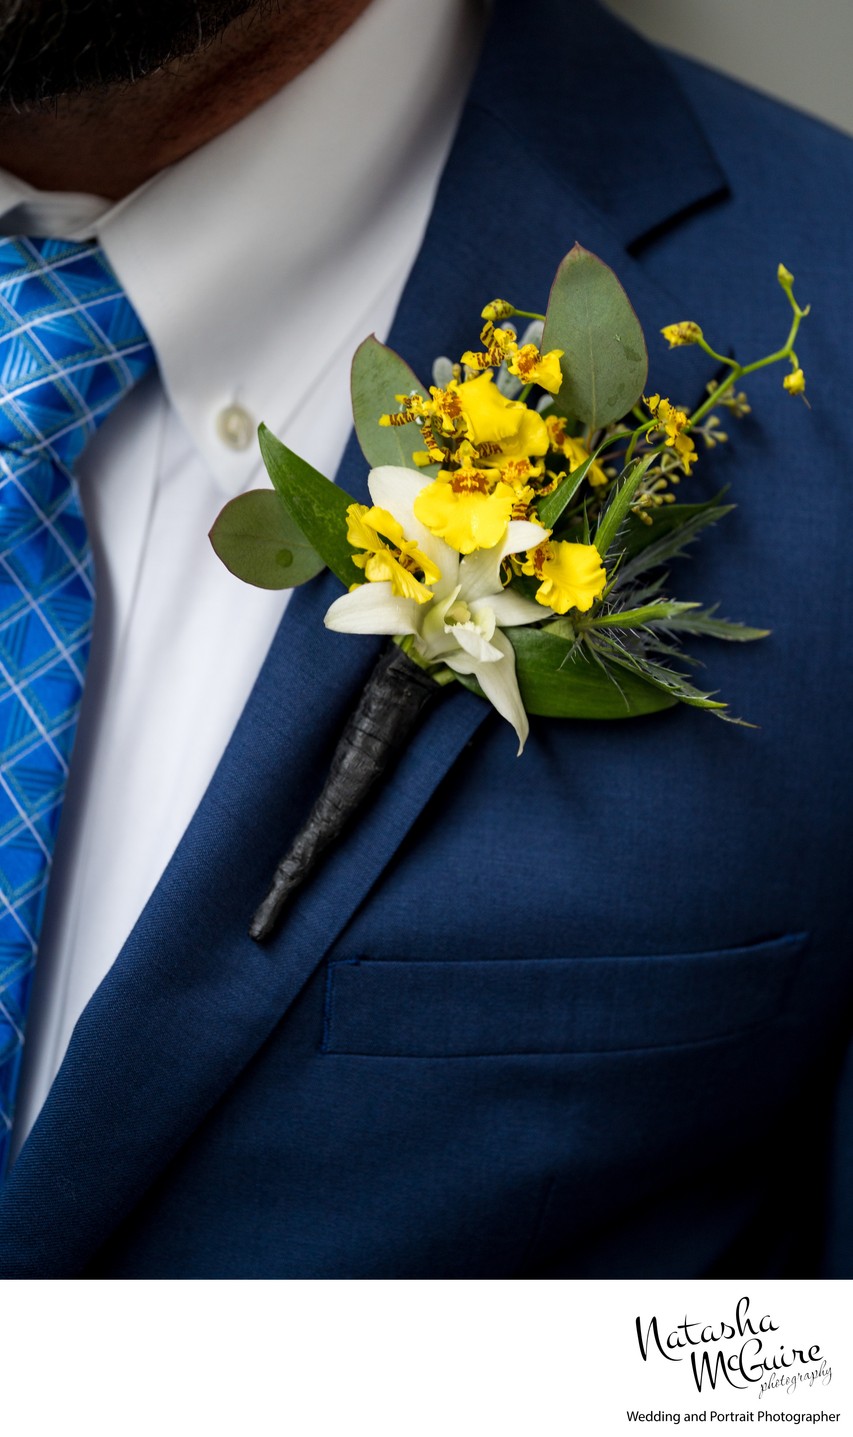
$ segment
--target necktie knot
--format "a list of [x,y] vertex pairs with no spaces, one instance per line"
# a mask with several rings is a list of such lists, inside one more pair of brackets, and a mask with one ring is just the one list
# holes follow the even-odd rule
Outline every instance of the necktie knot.
[[140,321],[101,249],[92,244],[50,239],[18,238],[0,242],[0,447],[26,458],[45,453],[54,464],[69,473],[89,437],[131,387],[154,365],[154,355]]

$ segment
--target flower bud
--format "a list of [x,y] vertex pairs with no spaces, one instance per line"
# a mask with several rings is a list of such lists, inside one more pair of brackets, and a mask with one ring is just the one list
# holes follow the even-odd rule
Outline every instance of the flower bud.
[[517,313],[516,307],[506,300],[496,298],[482,309],[481,317],[494,323],[512,316]]
[[798,395],[804,393],[806,385],[804,374],[802,368],[796,368],[793,372],[785,376],[782,382],[785,390],[792,395]]
[[699,325],[691,321],[683,321],[664,327],[661,331],[662,335],[669,342],[670,348],[692,345],[698,343],[703,337],[703,333]]

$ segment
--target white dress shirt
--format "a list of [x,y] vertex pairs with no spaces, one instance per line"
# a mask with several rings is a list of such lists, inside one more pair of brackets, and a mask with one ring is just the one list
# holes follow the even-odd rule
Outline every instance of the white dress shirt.
[[206,535],[227,499],[265,483],[254,431],[260,419],[321,471],[333,477],[349,432],[348,378],[352,352],[368,333],[385,336],[420,242],[478,49],[483,19],[481,0],[373,0],[361,17],[310,69],[238,124],[116,205],[88,196],[40,193],[0,171],[0,232],[98,238],[146,327],[160,366],[108,419],[83,456],[79,481],[98,568],[95,638],[41,938],[15,1132],[18,1147],[38,1114],[83,1008],[117,956],[204,793],[260,669],[288,596],[243,586],[215,558]]

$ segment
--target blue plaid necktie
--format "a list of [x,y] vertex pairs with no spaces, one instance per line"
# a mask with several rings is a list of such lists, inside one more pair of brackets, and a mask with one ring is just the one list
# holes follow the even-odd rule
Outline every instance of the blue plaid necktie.
[[65,790],[92,630],[94,597],[92,558],[73,470],[87,439],[155,360],[139,320],[102,252],[92,244],[24,238],[0,241],[0,1179],[7,1163],[26,1016],[55,838]]

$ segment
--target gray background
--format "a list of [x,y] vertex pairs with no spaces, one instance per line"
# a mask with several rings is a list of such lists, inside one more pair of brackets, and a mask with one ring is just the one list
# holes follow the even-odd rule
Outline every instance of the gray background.
[[853,0],[605,0],[609,8],[651,38],[760,88],[853,133]]

